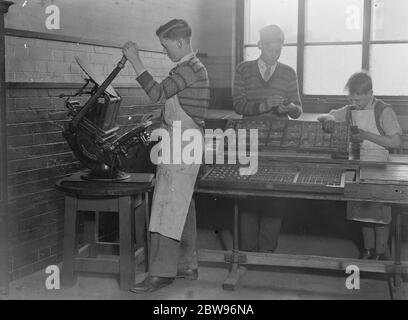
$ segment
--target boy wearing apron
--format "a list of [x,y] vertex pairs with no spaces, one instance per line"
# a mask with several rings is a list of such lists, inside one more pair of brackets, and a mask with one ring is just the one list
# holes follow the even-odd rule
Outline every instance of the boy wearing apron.
[[[194,201],[192,197],[200,163],[188,164],[174,161],[173,153],[180,153],[189,142],[181,141],[181,150],[173,149],[172,145],[163,147],[170,148],[171,159],[170,163],[158,163],[156,177],[156,184],[153,196],[151,215],[149,230],[151,234],[151,245],[149,255],[149,276],[142,282],[137,284],[131,291],[138,293],[152,292],[172,283],[176,277],[194,280],[198,278],[196,248],[196,221]],[[185,20],[173,19],[158,29],[156,33],[167,55],[176,65],[171,71],[169,76],[160,83],[156,82],[150,74],[144,67],[139,55],[139,48],[135,43],[129,42],[124,45],[123,53],[131,63],[137,74],[137,80],[153,102],[160,103],[165,103],[161,113],[162,127],[169,133],[171,145],[173,140],[173,129],[181,130],[181,137],[185,130],[194,129],[203,134],[204,119],[209,102],[209,83],[207,71],[203,65],[193,52],[190,43],[192,30]]]
[[[333,126],[333,122],[342,122],[346,121],[353,126],[358,127],[358,131],[352,135],[352,142],[356,143],[360,143],[360,159],[371,154],[385,154],[388,160],[388,152],[387,148],[398,148],[400,144],[400,136],[402,132],[395,113],[390,105],[374,97],[372,87],[372,81],[370,76],[364,72],[360,72],[352,75],[345,86],[349,93],[351,104],[342,108],[330,111],[329,113],[318,118],[323,124],[323,129],[330,132]],[[364,244],[364,249],[361,256],[362,259],[369,259],[382,260],[386,259],[387,243],[389,236],[389,226],[391,222],[391,207],[380,203],[366,203],[354,201],[347,202],[347,215],[348,219],[354,220],[362,222],[362,229]]]

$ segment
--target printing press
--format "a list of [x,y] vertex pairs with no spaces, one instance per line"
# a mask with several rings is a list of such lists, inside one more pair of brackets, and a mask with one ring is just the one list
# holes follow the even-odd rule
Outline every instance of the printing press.
[[[77,159],[90,171],[84,175],[83,179],[103,181],[118,181],[126,179],[130,176],[122,170],[129,161],[130,154],[129,149],[133,158],[136,153],[134,148],[143,149],[150,144],[149,128],[152,123],[150,121],[138,123],[130,130],[124,131],[117,124],[121,100],[120,96],[110,84],[123,68],[127,59],[123,57],[106,79],[77,56],[76,61],[87,76],[85,83],[74,95],[60,95],[61,98],[66,97],[65,105],[69,111],[70,120],[65,128],[63,134]],[[83,106],[75,99],[84,96],[90,96]]]

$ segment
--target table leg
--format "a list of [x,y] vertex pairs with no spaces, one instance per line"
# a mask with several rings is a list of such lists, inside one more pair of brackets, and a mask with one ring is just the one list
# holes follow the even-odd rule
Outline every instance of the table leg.
[[[401,260],[401,253],[402,231],[402,213],[399,211],[402,209],[397,209],[394,216],[395,226],[395,246],[394,253],[395,251],[394,258],[394,266],[393,275],[390,280],[390,286],[391,298],[394,300],[406,300],[408,296],[408,286],[404,283],[402,278],[403,272]],[[405,206],[402,210],[406,210]]]
[[77,198],[66,194],[65,199],[64,228],[63,255],[62,285],[69,287],[74,285],[76,281],[75,276],[75,265],[76,245],[75,241],[76,229],[76,224],[77,208],[78,202]]
[[246,268],[238,266],[241,256],[239,252],[239,213],[238,200],[234,198],[234,205],[233,238],[233,248],[231,256],[231,266],[229,274],[223,284],[223,289],[228,290],[234,290],[239,280],[246,271]]
[[395,289],[399,289],[401,286],[402,282],[402,278],[400,270],[401,270],[401,235],[402,229],[401,222],[401,213],[397,210],[395,217],[396,220],[395,225],[396,230],[395,231],[395,266],[397,270],[394,274],[394,285]]
[[146,232],[146,236],[145,265],[145,271],[148,272],[149,270],[149,263],[150,243],[150,234],[149,229],[150,213],[149,194],[149,192],[145,192],[145,212]]
[[134,202],[132,196],[118,197],[119,217],[119,230],[120,246],[119,269],[119,284],[121,290],[129,290],[134,285],[135,273],[135,252],[134,243],[135,239],[134,224]]
[[1,204],[0,210],[0,295],[8,295],[9,293],[9,253],[8,236],[8,232],[7,227],[8,223],[6,205]]

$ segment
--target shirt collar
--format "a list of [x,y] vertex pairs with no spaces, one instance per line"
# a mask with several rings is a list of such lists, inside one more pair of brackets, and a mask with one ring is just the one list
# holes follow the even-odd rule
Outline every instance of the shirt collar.
[[360,110],[370,110],[374,108],[375,99],[374,96],[373,96],[369,103],[362,109]]
[[185,62],[188,61],[195,56],[195,52],[192,52],[186,55],[178,61],[176,65],[180,65]]
[[270,66],[271,68],[275,68],[277,64],[277,61],[276,63],[272,65],[268,64],[260,57],[258,60],[258,65],[261,66],[261,67],[266,69],[267,68]]

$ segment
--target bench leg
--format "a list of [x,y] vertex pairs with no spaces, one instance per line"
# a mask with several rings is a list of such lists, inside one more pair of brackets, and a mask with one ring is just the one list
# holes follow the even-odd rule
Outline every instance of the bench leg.
[[239,210],[238,203],[237,199],[234,199],[234,225],[233,244],[233,248],[231,256],[231,264],[229,273],[223,284],[223,289],[231,291],[235,289],[238,284],[241,277],[245,274],[247,269],[239,265],[240,256],[239,247]]
[[119,230],[120,246],[119,269],[119,284],[121,290],[129,290],[134,285],[135,273],[135,247],[134,240],[135,242],[134,223],[134,199],[130,196],[125,197],[121,197],[118,199],[119,203]]
[[64,231],[63,250],[63,260],[62,281],[62,285],[69,287],[74,285],[76,281],[74,272],[75,264],[74,260],[76,251],[75,237],[76,233],[76,227],[77,205],[78,205],[77,198],[67,195],[66,194],[65,199]]

